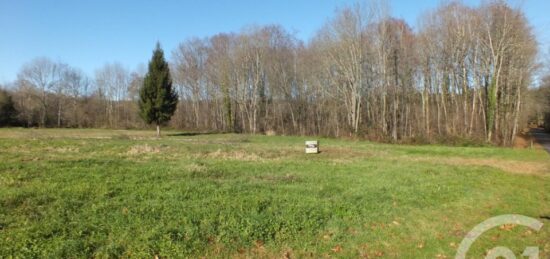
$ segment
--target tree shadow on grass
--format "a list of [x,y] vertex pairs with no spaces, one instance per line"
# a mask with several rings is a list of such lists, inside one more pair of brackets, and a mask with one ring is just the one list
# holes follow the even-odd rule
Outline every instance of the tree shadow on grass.
[[181,133],[176,133],[166,134],[166,136],[177,137],[195,136],[205,135],[222,134],[227,134],[229,133],[219,132],[179,132]]

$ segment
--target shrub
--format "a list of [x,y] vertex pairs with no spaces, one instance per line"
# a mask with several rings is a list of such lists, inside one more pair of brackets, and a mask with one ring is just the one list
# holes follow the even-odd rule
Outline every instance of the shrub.
[[17,114],[14,103],[12,99],[12,98],[7,91],[3,90],[0,89],[0,127],[9,126],[14,126],[18,123],[16,118]]

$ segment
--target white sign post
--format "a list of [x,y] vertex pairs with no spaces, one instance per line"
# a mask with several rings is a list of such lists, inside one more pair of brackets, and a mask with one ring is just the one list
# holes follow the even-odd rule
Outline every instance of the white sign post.
[[318,141],[306,141],[305,144],[305,153],[308,154],[315,154],[319,153],[319,145]]

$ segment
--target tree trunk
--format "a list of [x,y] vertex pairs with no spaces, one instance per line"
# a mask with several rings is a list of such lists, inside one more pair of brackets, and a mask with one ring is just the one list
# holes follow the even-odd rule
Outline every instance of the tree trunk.
[[516,107],[515,112],[513,128],[512,133],[510,137],[510,144],[513,145],[514,143],[518,128],[518,124],[520,111],[521,107],[521,86],[518,86],[517,93]]
[[493,137],[493,133],[495,126],[496,103],[497,101],[497,92],[496,88],[497,84],[497,81],[495,76],[493,76],[490,83],[489,84],[486,95],[487,95],[487,103],[486,112],[487,120],[486,118],[487,126],[487,130],[486,141],[488,142],[492,141]]
[[60,101],[58,104],[57,115],[57,127],[60,128],[61,126],[61,111],[62,109]]

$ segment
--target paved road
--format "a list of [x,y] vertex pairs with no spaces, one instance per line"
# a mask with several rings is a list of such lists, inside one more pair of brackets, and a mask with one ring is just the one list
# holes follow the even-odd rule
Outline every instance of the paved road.
[[536,129],[531,129],[531,134],[536,140],[539,144],[541,144],[550,154],[550,134],[543,131],[545,130],[538,128]]

